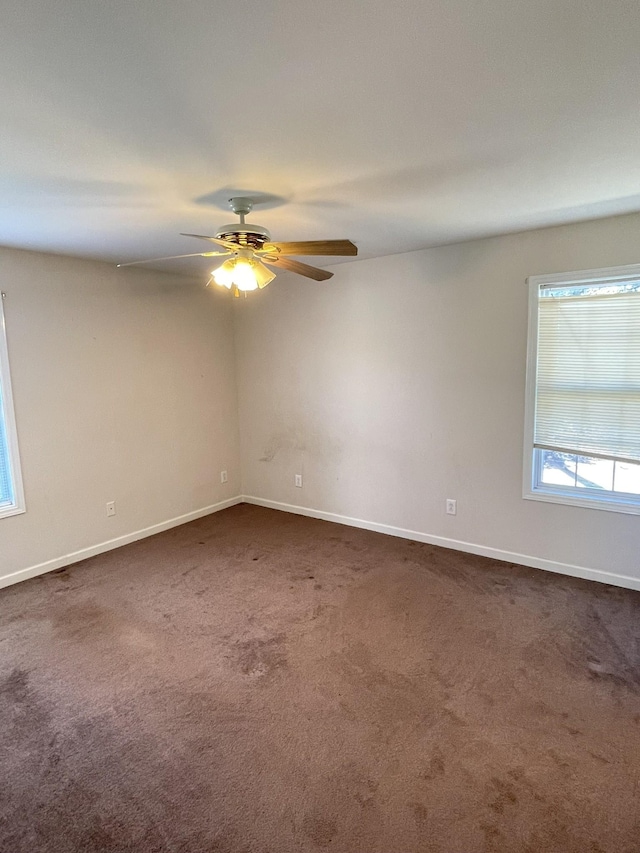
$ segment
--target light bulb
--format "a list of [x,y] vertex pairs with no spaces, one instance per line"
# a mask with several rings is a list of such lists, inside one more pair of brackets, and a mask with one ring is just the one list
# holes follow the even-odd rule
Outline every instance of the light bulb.
[[240,291],[251,291],[258,288],[258,283],[251,262],[244,258],[238,258],[235,263],[233,275],[233,283],[237,286]]
[[234,277],[235,259],[228,259],[219,267],[211,272],[213,279],[216,283],[229,289],[232,287]]

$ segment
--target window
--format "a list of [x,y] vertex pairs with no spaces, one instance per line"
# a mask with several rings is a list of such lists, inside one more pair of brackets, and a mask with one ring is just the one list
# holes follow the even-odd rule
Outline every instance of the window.
[[3,306],[0,297],[0,518],[24,512],[24,501],[19,463],[17,438],[11,391]]
[[525,470],[524,497],[548,501],[640,514],[640,265],[556,275],[530,277],[529,330],[525,440]]

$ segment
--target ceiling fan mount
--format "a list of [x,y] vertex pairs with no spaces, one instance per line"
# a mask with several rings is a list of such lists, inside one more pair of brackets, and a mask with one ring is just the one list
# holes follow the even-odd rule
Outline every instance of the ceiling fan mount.
[[282,269],[318,281],[326,280],[332,277],[333,273],[287,257],[292,255],[305,256],[355,256],[359,250],[350,240],[324,240],[289,242],[278,242],[272,241],[269,231],[262,226],[245,222],[245,217],[253,210],[254,203],[251,198],[238,196],[229,199],[229,204],[234,213],[239,216],[241,222],[223,225],[211,236],[187,233],[181,234],[215,244],[217,250],[136,261],[117,265],[121,267],[187,257],[200,257],[227,256],[227,260],[211,272],[208,284],[212,282],[230,289],[236,297],[240,293],[265,287],[277,275],[270,268]]
[[251,198],[245,197],[231,197],[228,201],[231,210],[237,215],[242,217],[248,215],[254,207],[254,202]]

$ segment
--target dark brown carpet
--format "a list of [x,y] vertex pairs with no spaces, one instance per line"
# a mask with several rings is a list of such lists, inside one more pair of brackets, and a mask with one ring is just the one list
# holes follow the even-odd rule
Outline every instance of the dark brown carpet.
[[640,849],[639,773],[640,769],[640,595],[363,531],[244,505],[0,592],[0,850],[4,853],[131,852],[140,853],[281,853],[330,850],[345,853],[473,853],[477,852],[637,853]]

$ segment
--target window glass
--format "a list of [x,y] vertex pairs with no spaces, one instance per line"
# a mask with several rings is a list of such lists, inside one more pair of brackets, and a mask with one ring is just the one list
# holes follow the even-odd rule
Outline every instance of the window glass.
[[14,515],[24,511],[24,501],[18,451],[18,441],[12,397],[4,315],[3,296],[0,300],[0,517]]

